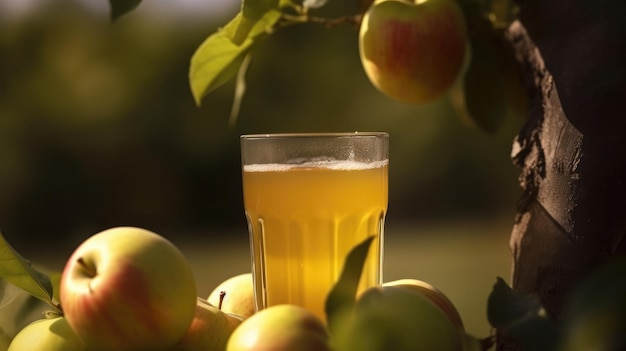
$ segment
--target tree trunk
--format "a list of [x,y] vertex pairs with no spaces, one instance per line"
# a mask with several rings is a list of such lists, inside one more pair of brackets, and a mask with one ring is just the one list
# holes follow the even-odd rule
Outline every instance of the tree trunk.
[[[520,183],[523,193],[518,203],[517,214],[510,241],[513,258],[512,285],[515,290],[539,297],[550,317],[558,320],[562,314],[566,295],[584,276],[615,255],[626,253],[626,131],[626,1],[620,0],[519,0],[520,16],[508,29],[506,34],[523,68],[530,97],[529,118],[515,139],[511,155],[515,165],[521,167]],[[500,340],[498,350],[515,350],[520,348],[509,340]]]

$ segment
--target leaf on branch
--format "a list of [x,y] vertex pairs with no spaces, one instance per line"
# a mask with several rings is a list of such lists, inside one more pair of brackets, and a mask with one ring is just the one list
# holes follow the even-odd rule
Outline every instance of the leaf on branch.
[[374,239],[374,236],[370,236],[351,250],[346,258],[343,269],[339,279],[328,295],[325,302],[325,312],[327,317],[330,333],[336,333],[338,320],[346,310],[353,308],[356,301],[356,294],[363,268],[369,249]]
[[250,34],[256,24],[264,18],[268,12],[280,10],[280,0],[243,0],[240,19],[234,29],[230,34],[231,41],[240,46]]
[[56,307],[52,302],[53,292],[53,288],[49,277],[45,274],[40,272],[33,268],[29,262],[14,250],[0,233],[0,278],[13,285],[24,290],[34,296]]
[[502,278],[498,277],[491,293],[488,299],[488,322],[495,328],[505,328],[516,322],[529,316],[538,314],[542,307],[539,302],[525,295],[520,294],[513,291]]
[[111,11],[110,12],[111,21],[114,22],[118,19],[123,15],[129,12],[135,8],[140,4],[141,0],[109,0],[110,6]]
[[472,24],[469,39],[471,51],[471,59],[460,84],[455,87],[451,95],[453,104],[458,114],[464,117],[483,130],[488,133],[495,133],[508,116],[524,117],[527,112],[528,99],[521,77],[520,67],[515,60],[511,47],[506,43],[503,34],[493,30],[488,20],[473,12],[474,17],[467,19]]
[[215,89],[235,77],[246,56],[254,46],[269,36],[271,29],[281,16],[281,12],[273,10],[266,12],[262,19],[257,22],[240,45],[235,44],[231,39],[231,35],[236,31],[243,17],[241,12],[223,28],[210,36],[201,44],[191,58],[189,77],[190,87],[196,104],[200,107],[202,98]]

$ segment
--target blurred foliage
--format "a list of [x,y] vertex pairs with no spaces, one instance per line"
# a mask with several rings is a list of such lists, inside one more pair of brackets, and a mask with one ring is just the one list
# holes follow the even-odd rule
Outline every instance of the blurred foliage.
[[[179,15],[174,11],[151,12],[149,1],[111,25],[108,13],[92,11],[72,0],[47,1],[26,16],[0,19],[0,227],[8,240],[18,248],[36,239],[44,245],[77,243],[91,234],[111,226],[132,225],[149,228],[167,236],[201,232],[218,233],[217,229],[238,227],[245,232],[239,163],[239,134],[247,133],[377,130],[390,132],[390,201],[388,221],[394,221],[501,215],[503,211],[512,215],[517,194],[517,171],[509,160],[511,141],[523,120],[509,116],[498,133],[490,136],[457,118],[447,98],[423,108],[398,103],[378,93],[367,80],[359,63],[356,29],[346,26],[329,29],[309,24],[274,34],[255,54],[247,73],[247,90],[236,125],[228,126],[234,84],[227,83],[206,97],[201,108],[195,106],[188,84],[189,59],[200,43],[238,11],[237,6],[222,18],[211,15],[211,1],[193,17]],[[323,10],[337,12],[337,6],[358,5],[334,1]]]

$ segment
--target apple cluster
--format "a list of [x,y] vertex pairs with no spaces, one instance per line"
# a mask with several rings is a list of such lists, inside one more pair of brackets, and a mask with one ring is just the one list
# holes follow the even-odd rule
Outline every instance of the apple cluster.
[[134,227],[116,227],[91,236],[76,249],[67,262],[61,277],[60,294],[62,314],[33,322],[19,332],[9,346],[9,351],[210,351],[304,351],[467,350],[467,342],[461,317],[451,301],[440,291],[428,283],[414,279],[401,279],[368,289],[355,297],[354,308],[338,316],[340,328],[331,333],[326,323],[304,308],[293,305],[272,306],[255,313],[252,274],[244,273],[230,278],[219,284],[205,299],[198,296],[191,268],[184,256],[170,241],[150,231]]
[[96,234],[86,239],[73,253],[68,260],[63,271],[60,284],[60,305],[63,312],[44,319],[35,321],[22,329],[11,342],[8,351],[127,351],[134,350],[159,351],[224,350],[228,339],[233,330],[254,312],[252,289],[252,278],[250,273],[235,276],[219,285],[206,300],[197,296],[196,284],[191,267],[179,249],[165,238],[153,232],[138,227],[115,227]]
[[415,279],[403,279],[386,283],[381,287],[369,288],[357,297],[355,307],[339,315],[339,328],[331,335],[323,322],[313,314],[297,306],[289,305],[272,306],[258,312],[242,323],[232,334],[227,344],[227,351],[258,351],[262,350],[285,351],[430,351],[464,351],[481,348],[473,344],[473,340],[467,337],[460,315],[454,305],[440,290],[425,282]]

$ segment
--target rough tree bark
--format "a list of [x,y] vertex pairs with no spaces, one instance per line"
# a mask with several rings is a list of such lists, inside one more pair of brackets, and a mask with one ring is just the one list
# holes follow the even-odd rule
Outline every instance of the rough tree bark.
[[[626,100],[626,0],[518,0],[521,12],[518,20],[508,28],[506,35],[523,67],[531,100],[528,120],[514,140],[512,154],[513,163],[521,167],[520,184],[524,192],[518,203],[517,214],[510,241],[513,258],[512,285],[515,290],[537,296],[541,300],[550,316],[558,320],[563,312],[564,297],[580,279],[615,255],[626,253]],[[519,349],[509,339],[498,344],[499,351]]]

